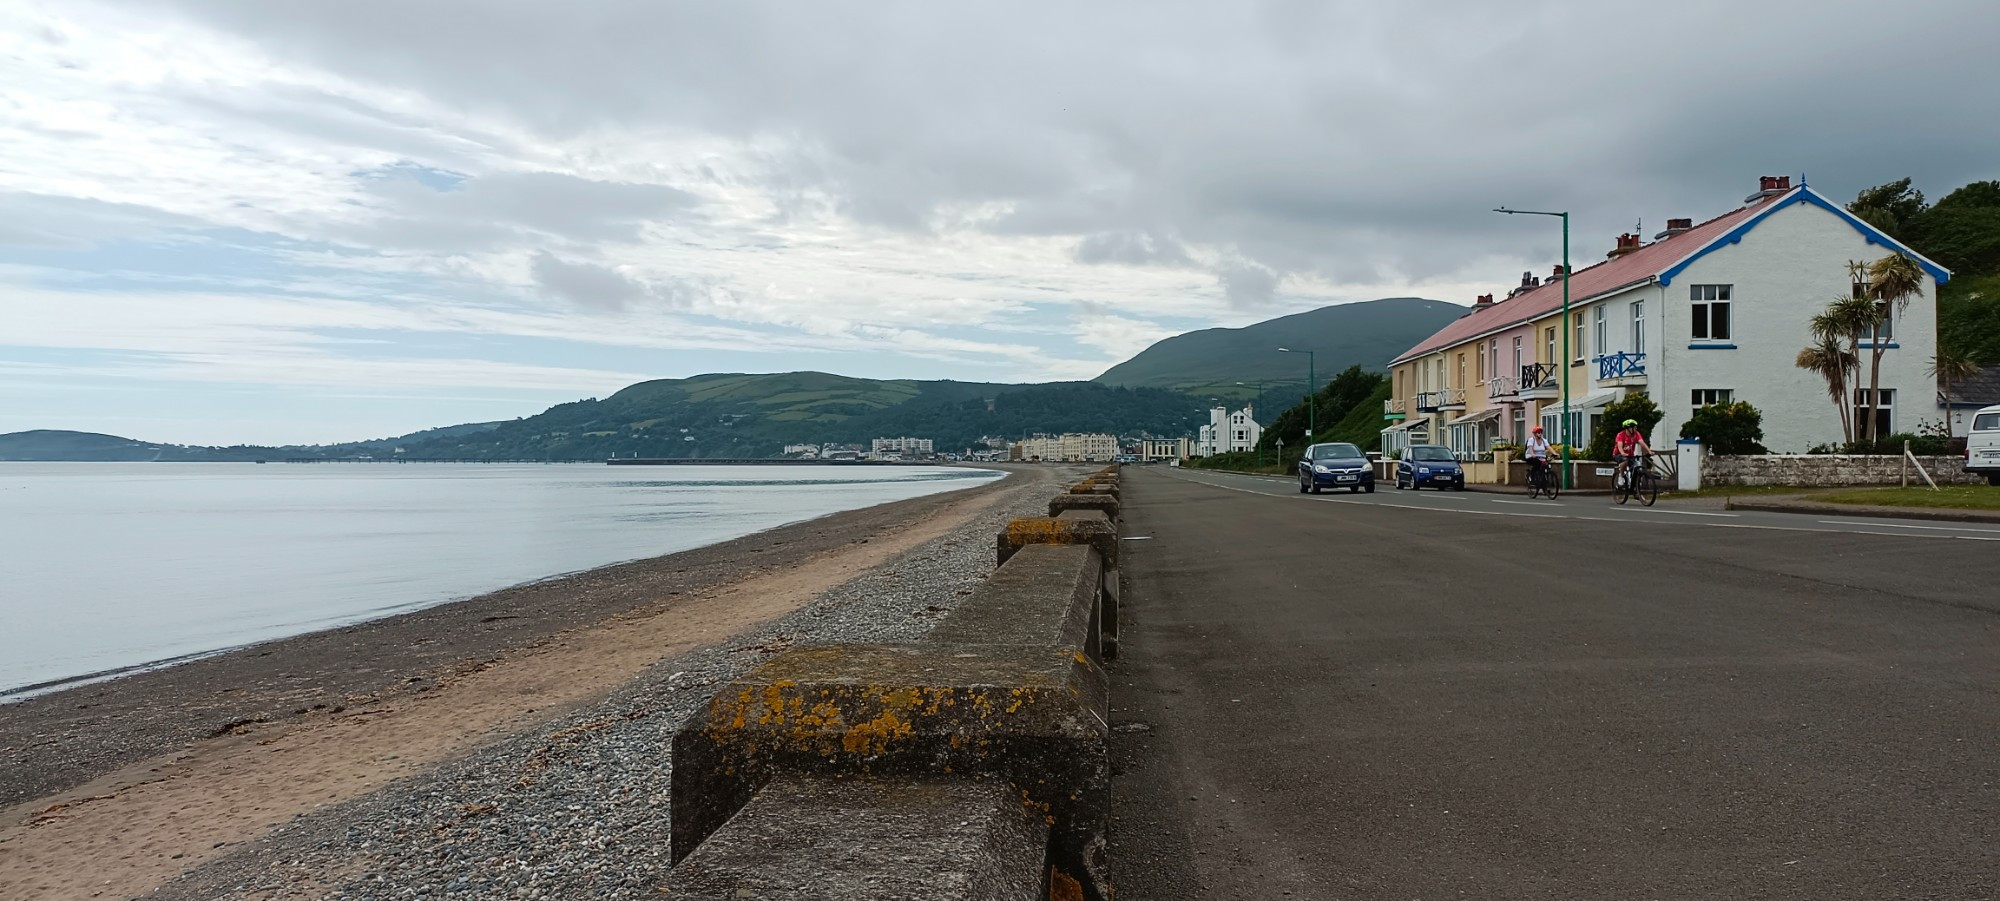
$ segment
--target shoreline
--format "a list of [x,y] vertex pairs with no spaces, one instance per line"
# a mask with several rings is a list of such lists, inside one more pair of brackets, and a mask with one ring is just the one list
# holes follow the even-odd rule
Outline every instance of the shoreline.
[[0,812],[31,799],[68,790],[121,766],[259,724],[281,724],[352,705],[353,699],[429,690],[427,684],[510,651],[536,647],[561,634],[631,611],[788,566],[890,529],[896,522],[921,517],[943,506],[1017,483],[1015,473],[1002,469],[1003,477],[977,485],[803,520],[702,547],[536,579],[500,589],[353,624],[71,678],[0,693],[0,766],[9,776],[0,786]]
[[[666,754],[651,732],[681,717],[706,686],[799,640],[892,639],[919,633],[991,572],[991,530],[1041,504],[1053,470],[1026,466],[980,486],[838,514],[695,551],[646,560],[355,627],[380,641],[367,648],[344,632],[283,640],[317,646],[314,661],[370,679],[384,689],[317,711],[307,704],[273,719],[228,720],[167,753],[152,755],[66,790],[13,805],[0,825],[0,894],[185,897],[318,897],[365,874],[370,886],[428,884],[441,835],[454,860],[467,841],[507,841],[508,829],[492,830],[515,804],[527,804],[534,816],[512,828],[512,839],[540,849],[549,817],[565,819],[593,836],[616,820],[628,833],[664,827]],[[114,713],[55,745],[92,741],[136,714],[160,729],[212,723],[216,714],[162,690],[179,680],[179,668],[133,678],[155,684],[146,692],[131,691]],[[296,705],[303,696],[338,697],[343,685],[297,685],[314,674],[267,651],[197,661],[244,676],[286,676],[233,700]],[[594,838],[571,850],[595,880],[601,868],[653,866],[653,843],[638,857],[599,858]],[[579,776],[615,796],[594,814],[577,812],[575,786],[551,787]],[[493,652],[440,669],[427,666],[438,644]],[[603,743],[612,741],[617,764],[642,770],[608,784]],[[647,586],[664,590],[654,603],[631,603],[633,592]],[[534,637],[495,649],[494,629]],[[439,619],[459,624],[460,634],[420,628]],[[0,728],[20,725],[10,710],[0,710]],[[70,699],[90,690],[72,690],[43,697]],[[24,770],[6,753],[10,776]],[[574,877],[567,866],[545,878]],[[348,659],[328,651],[367,651]],[[560,790],[556,805],[539,793]]]

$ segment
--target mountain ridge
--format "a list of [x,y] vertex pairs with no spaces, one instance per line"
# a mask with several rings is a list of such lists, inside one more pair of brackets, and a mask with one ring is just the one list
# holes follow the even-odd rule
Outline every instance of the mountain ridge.
[[1093,379],[1099,383],[1181,390],[1201,396],[1248,397],[1257,392],[1236,382],[1305,382],[1307,361],[1278,351],[1279,346],[1316,352],[1315,376],[1323,381],[1354,364],[1372,372],[1381,370],[1388,361],[1468,311],[1464,306],[1423,298],[1401,297],[1334,305],[1296,313],[1240,327],[1202,329],[1163,339]]

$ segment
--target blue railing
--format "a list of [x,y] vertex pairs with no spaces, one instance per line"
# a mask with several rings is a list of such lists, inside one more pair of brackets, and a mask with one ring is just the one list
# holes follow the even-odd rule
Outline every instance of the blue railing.
[[1621,352],[1615,354],[1601,355],[1595,358],[1599,368],[1598,377],[1599,381],[1619,378],[1644,375],[1644,353]]

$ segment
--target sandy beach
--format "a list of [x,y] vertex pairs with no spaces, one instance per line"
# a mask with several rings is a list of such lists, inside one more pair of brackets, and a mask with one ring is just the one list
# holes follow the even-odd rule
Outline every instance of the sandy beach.
[[[1043,503],[1054,469],[1022,468],[998,483],[842,513],[696,550],[598,569],[343,629],[301,636],[0,707],[0,897],[394,897],[415,892],[408,879],[384,878],[403,864],[366,837],[393,793],[431,791],[449,770],[460,786],[486,782],[519,796],[560,768],[564,753],[636,728],[659,729],[665,706],[685,707],[703,697],[699,686],[795,642],[917,628],[990,569],[991,523]],[[500,801],[446,802],[457,824],[504,820]],[[634,776],[617,789],[664,798],[665,787]],[[277,879],[267,858],[274,853],[292,859]],[[646,881],[633,871],[618,884],[637,893]],[[433,834],[450,833],[454,822],[424,823]],[[470,877],[441,890],[471,891]],[[540,876],[526,873],[518,886],[531,889]]]

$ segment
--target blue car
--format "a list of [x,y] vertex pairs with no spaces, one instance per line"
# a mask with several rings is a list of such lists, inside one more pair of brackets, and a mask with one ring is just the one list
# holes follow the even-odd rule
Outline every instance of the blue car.
[[1324,443],[1309,446],[1298,465],[1299,489],[1301,493],[1319,493],[1326,488],[1345,488],[1351,492],[1374,492],[1375,478],[1372,466],[1364,454],[1356,445],[1349,443]]
[[1437,445],[1411,445],[1404,452],[1397,465],[1395,487],[1417,489],[1428,487],[1465,491],[1464,472],[1454,453],[1449,448]]

